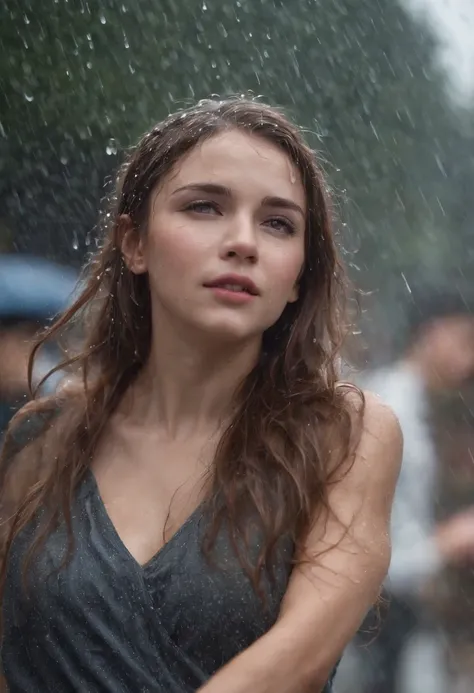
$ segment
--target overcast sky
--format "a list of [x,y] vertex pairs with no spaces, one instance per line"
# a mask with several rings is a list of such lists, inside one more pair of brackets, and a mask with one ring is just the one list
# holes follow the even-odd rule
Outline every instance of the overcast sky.
[[432,27],[438,40],[438,49],[436,58],[445,70],[448,77],[448,86],[453,98],[466,105],[474,103],[474,0],[400,0],[416,16],[422,21],[428,22]]

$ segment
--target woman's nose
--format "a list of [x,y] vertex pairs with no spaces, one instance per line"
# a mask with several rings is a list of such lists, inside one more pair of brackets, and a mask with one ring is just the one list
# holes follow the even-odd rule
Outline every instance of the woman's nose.
[[233,220],[229,225],[227,232],[222,244],[221,255],[223,259],[235,257],[248,262],[255,263],[258,259],[258,251],[257,236],[255,228],[255,222],[246,216],[241,215]]

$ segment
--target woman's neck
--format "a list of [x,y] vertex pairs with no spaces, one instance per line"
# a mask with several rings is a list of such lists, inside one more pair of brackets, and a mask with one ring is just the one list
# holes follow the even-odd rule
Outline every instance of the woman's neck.
[[169,333],[162,338],[160,333],[160,340],[153,341],[149,359],[126,396],[124,403],[129,417],[142,426],[159,427],[168,438],[185,438],[222,426],[231,415],[235,392],[257,362],[261,344],[255,340],[243,343],[219,346],[194,344],[175,338]]

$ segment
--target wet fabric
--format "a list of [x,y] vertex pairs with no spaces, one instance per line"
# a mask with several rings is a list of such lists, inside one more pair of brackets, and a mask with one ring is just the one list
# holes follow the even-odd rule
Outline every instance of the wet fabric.
[[[274,580],[265,579],[266,604],[257,596],[234,554],[228,534],[223,527],[217,540],[211,564],[200,551],[206,516],[203,507],[198,508],[163,548],[144,566],[140,566],[128,551],[115,530],[101,499],[92,473],[88,473],[76,496],[73,511],[74,554],[66,567],[56,570],[65,556],[67,537],[65,527],[61,526],[51,535],[34,564],[26,591],[22,586],[22,562],[35,528],[31,525],[15,542],[9,563],[3,611],[4,615],[3,666],[10,693],[68,692],[101,693],[184,693],[195,691],[221,667],[267,631],[276,620],[291,572],[292,542],[282,539],[275,558]],[[250,551],[258,553],[259,537],[256,531]],[[332,691],[329,683],[324,693]]]

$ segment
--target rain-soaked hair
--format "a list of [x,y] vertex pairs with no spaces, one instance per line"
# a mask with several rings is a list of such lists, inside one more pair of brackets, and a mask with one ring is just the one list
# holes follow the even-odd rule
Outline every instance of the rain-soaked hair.
[[[0,590],[3,590],[10,546],[24,527],[41,515],[38,529],[25,560],[25,576],[50,533],[64,522],[68,531],[69,558],[75,549],[70,517],[73,498],[93,459],[103,430],[123,396],[149,358],[151,343],[151,303],[148,276],[131,273],[122,258],[120,216],[128,214],[135,228],[145,234],[152,194],[173,168],[195,146],[223,131],[236,129],[269,142],[285,153],[300,173],[307,200],[304,267],[300,276],[298,301],[287,305],[277,322],[264,333],[259,361],[235,393],[234,416],[218,443],[205,505],[210,515],[202,549],[210,559],[219,529],[225,522],[243,568],[258,592],[262,568],[270,568],[277,540],[284,534],[293,538],[297,553],[316,518],[328,512],[328,491],[346,470],[359,434],[364,396],[339,383],[339,352],[346,327],[344,314],[345,276],[335,244],[328,192],[314,152],[306,145],[300,131],[280,111],[254,100],[238,98],[221,101],[207,100],[167,118],[144,135],[121,168],[107,214],[103,215],[101,245],[84,270],[82,286],[73,305],[46,331],[31,358],[43,344],[81,326],[85,340],[79,353],[67,353],[62,368],[74,369],[80,386],[64,388],[49,398],[33,398],[11,422],[0,461],[0,483],[3,543]],[[248,517],[257,517],[264,538],[258,560],[252,563],[246,550]]]

